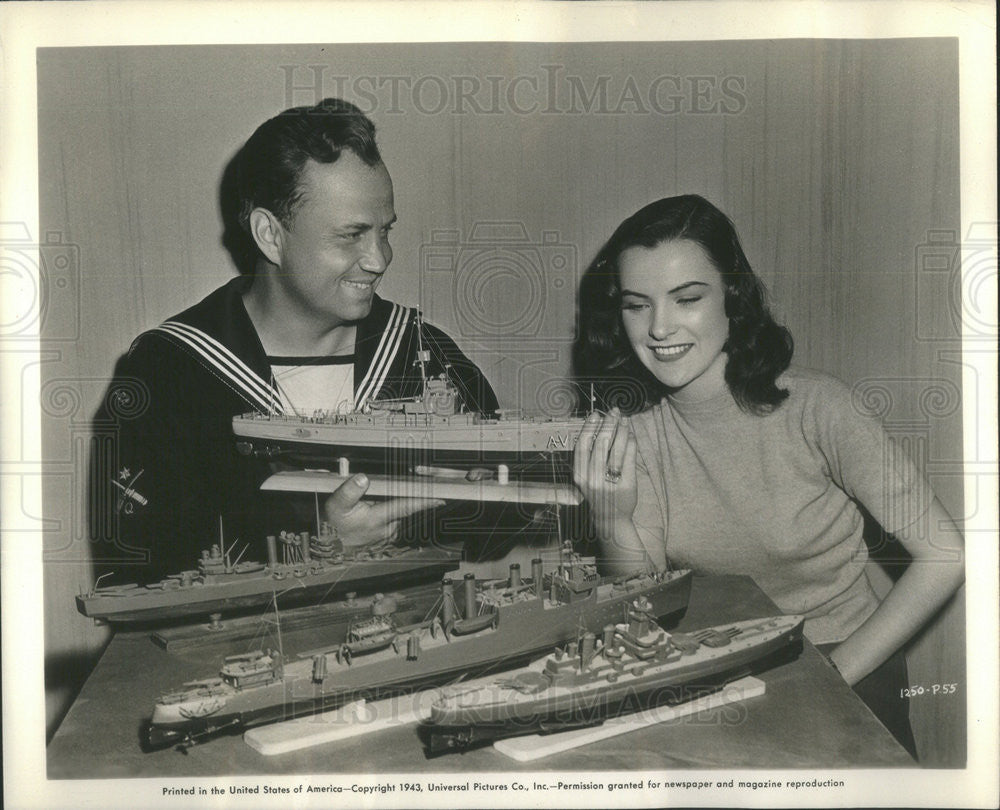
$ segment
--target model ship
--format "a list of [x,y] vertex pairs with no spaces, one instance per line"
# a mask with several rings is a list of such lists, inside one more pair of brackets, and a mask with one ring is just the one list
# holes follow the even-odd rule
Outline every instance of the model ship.
[[[432,609],[440,596],[440,582],[408,586],[399,590],[365,595],[349,592],[342,598],[296,607],[282,612],[281,622],[284,633],[321,630],[325,639],[347,638],[349,630],[355,623],[376,615],[394,614],[394,621],[405,623],[419,622]],[[233,645],[258,639],[262,630],[260,610],[248,615],[227,615],[224,620],[220,614],[210,614],[208,621],[204,621],[158,627],[150,634],[153,640],[169,652],[175,652],[225,644]],[[278,600],[283,606],[286,600],[277,595]]]
[[459,686],[442,689],[431,706],[429,722],[422,729],[430,755],[459,751],[511,736],[553,732],[601,724],[604,719],[661,705],[680,703],[720,689],[734,679],[763,670],[797,655],[801,648],[803,616],[791,615],[744,621],[686,633],[665,633],[651,619],[649,608],[640,598],[632,605],[627,622],[606,626],[599,636],[590,631],[570,645],[518,671],[507,673],[490,684],[471,688]]
[[538,462],[539,457],[567,460],[583,427],[583,418],[534,416],[505,410],[493,416],[455,411],[454,398],[450,398],[447,413],[433,399],[434,384],[449,386],[447,380],[430,380],[422,398],[408,401],[378,401],[366,403],[360,410],[351,413],[321,412],[308,417],[284,414],[251,412],[233,418],[233,429],[241,452],[248,455],[288,457],[310,467],[344,457],[368,470],[394,470],[393,461],[409,467],[418,464],[474,468],[504,464],[518,473],[538,467],[540,476],[551,476],[551,468]]
[[381,590],[418,579],[437,578],[454,569],[460,560],[460,553],[434,548],[389,547],[379,552],[359,551],[345,553],[327,524],[322,524],[317,534],[285,532],[267,537],[268,563],[242,560],[246,547],[233,559],[233,548],[226,549],[222,541],[203,551],[195,567],[146,585],[131,584],[101,587],[98,581],[90,592],[76,596],[78,610],[86,616],[111,622],[152,622],[267,605],[278,591],[284,604],[302,603],[354,592]]
[[470,469],[504,465],[524,479],[549,480],[553,474],[552,461],[556,461],[558,470],[565,479],[570,457],[585,420],[581,418],[526,415],[519,411],[499,411],[493,416],[460,410],[461,397],[446,373],[430,378],[424,368],[431,354],[421,346],[416,361],[421,373],[421,392],[411,398],[368,400],[349,413],[321,410],[307,416],[280,413],[277,407],[266,413],[252,412],[232,418],[239,451],[248,455],[286,458],[309,468],[344,458],[368,471],[411,472],[414,465],[440,465]]
[[438,685],[462,676],[521,665],[543,651],[575,639],[580,631],[595,631],[626,618],[628,607],[637,599],[644,599],[650,616],[659,619],[675,617],[685,611],[690,591],[691,572],[646,573],[610,578],[598,577],[593,560],[567,551],[547,575],[539,558],[532,562],[532,578],[522,582],[518,565],[511,566],[509,578],[499,581],[477,581],[471,573],[465,576],[460,600],[450,579],[442,581],[440,602],[431,615],[417,624],[399,625],[390,615],[350,629],[346,641],[302,654],[298,660],[286,661],[279,651],[263,650],[252,653],[252,667],[237,669],[227,660],[217,676],[188,684],[156,702],[146,738],[147,746],[190,745],[217,734],[338,707],[359,698],[376,699],[425,686]]

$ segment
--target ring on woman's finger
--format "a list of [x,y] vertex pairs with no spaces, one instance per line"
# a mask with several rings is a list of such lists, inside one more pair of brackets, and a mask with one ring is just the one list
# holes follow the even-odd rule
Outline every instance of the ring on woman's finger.
[[622,471],[619,469],[607,467],[604,476],[606,481],[614,484],[620,482],[622,475]]

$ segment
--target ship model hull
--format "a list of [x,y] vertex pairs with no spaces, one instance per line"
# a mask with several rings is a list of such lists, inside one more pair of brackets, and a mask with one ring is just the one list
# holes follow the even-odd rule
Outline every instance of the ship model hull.
[[686,609],[692,577],[688,570],[580,585],[556,573],[548,576],[548,595],[538,583],[541,579],[541,564],[538,560],[537,579],[497,591],[466,577],[466,615],[474,603],[493,611],[493,619],[478,630],[480,616],[465,615],[447,609],[451,584],[445,580],[442,613],[419,626],[400,628],[391,647],[366,655],[349,656],[341,646],[311,655],[311,659],[286,663],[268,685],[243,688],[226,680],[207,686],[193,685],[181,700],[160,698],[145,736],[148,749],[174,744],[191,744],[217,734],[331,709],[362,698],[372,700],[446,682],[470,674],[477,675],[524,664],[542,652],[576,637],[581,628],[597,628],[622,619],[633,601],[644,598],[657,619],[675,619]]
[[239,448],[243,454],[282,459],[307,467],[334,465],[341,458],[347,458],[354,467],[368,471],[392,473],[411,470],[419,464],[465,469],[505,465],[524,480],[559,480],[567,480],[574,446],[583,425],[583,419],[487,419],[471,414],[437,415],[393,413],[379,415],[349,414],[316,419],[248,414],[233,418],[233,428]]
[[688,644],[683,652],[666,637],[655,639],[627,634],[636,644],[614,657],[600,654],[610,650],[615,653],[614,641],[609,641],[602,652],[589,657],[578,649],[537,660],[524,669],[507,673],[491,685],[463,690],[461,686],[445,688],[431,707],[430,720],[421,730],[430,756],[484,745],[506,737],[555,732],[601,724],[605,719],[661,706],[681,703],[719,690],[732,680],[765,670],[794,658],[801,651],[802,616],[778,616],[716,627],[676,636]]
[[[306,466],[327,465],[343,457],[368,471],[394,474],[408,472],[418,465],[470,468],[504,464],[522,480],[560,480],[568,480],[572,451],[585,423],[580,417],[532,415],[516,410],[500,410],[491,415],[457,410],[463,398],[446,373],[432,378],[426,374],[426,364],[432,357],[421,345],[415,364],[420,370],[421,384],[419,393],[407,398],[366,400],[357,404],[357,410],[346,412],[318,410],[311,417],[277,412],[252,412],[233,417],[232,425],[238,449],[245,454],[272,458],[277,457]],[[438,358],[447,369],[447,358]],[[421,340],[420,323],[416,335]]]
[[100,589],[76,597],[77,608],[83,615],[113,623],[152,623],[224,611],[231,612],[267,605],[277,596],[282,605],[305,604],[344,595],[350,592],[385,591],[411,583],[439,578],[456,567],[461,557],[460,553],[430,548],[404,550],[396,554],[367,559],[346,560],[338,563],[317,560],[296,564],[271,563],[253,571],[224,573],[202,578],[191,572],[191,577],[176,576],[151,586],[122,586]]

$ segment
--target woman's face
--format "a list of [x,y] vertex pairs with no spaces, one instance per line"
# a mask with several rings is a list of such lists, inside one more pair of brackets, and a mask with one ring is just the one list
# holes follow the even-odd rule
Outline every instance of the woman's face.
[[619,264],[622,293],[622,319],[627,336],[639,360],[662,383],[671,389],[671,396],[684,401],[698,401],[712,397],[726,389],[724,374],[727,358],[722,349],[728,337],[729,324],[725,312],[725,291],[721,276],[701,246],[693,241],[681,239],[661,243],[651,248],[638,246],[626,249],[620,256]]

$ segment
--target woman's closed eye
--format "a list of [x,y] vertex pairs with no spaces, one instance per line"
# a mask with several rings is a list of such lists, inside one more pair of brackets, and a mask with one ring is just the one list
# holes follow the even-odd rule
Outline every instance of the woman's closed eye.
[[646,302],[633,300],[631,301],[623,301],[620,308],[624,311],[639,311],[648,308],[649,304]]

